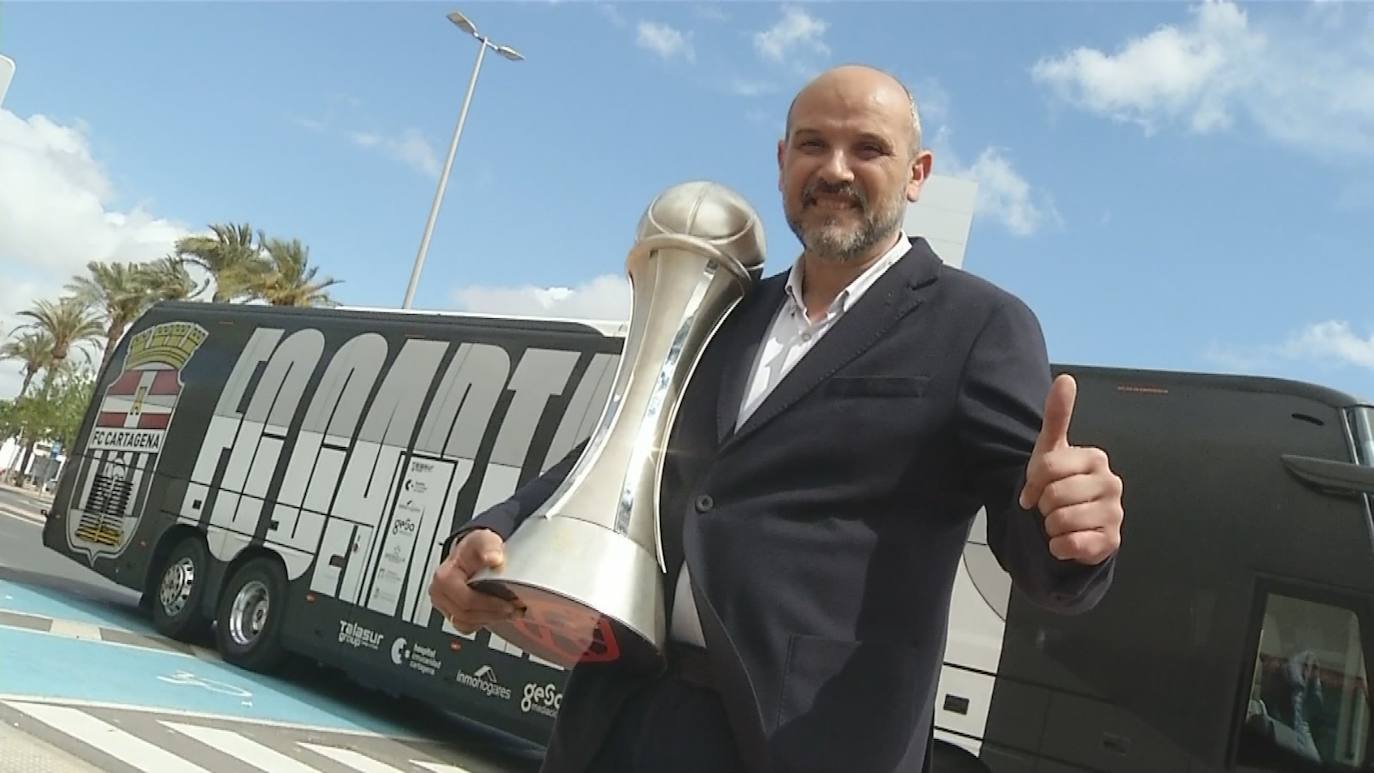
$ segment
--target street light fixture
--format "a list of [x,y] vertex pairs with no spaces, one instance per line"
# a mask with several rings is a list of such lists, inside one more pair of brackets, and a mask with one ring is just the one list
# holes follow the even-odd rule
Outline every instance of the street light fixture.
[[486,50],[490,48],[506,59],[519,62],[525,58],[515,49],[494,43],[487,37],[480,35],[475,25],[463,14],[453,11],[446,15],[452,23],[475,38],[480,43],[478,53],[451,142],[445,163],[426,224],[419,249],[405,294],[402,308],[410,309],[429,247],[434,227],[445,191],[478,77]]

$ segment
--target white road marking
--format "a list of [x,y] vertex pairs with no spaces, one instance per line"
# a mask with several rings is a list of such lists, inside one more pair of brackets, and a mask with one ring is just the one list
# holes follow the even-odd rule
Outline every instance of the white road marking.
[[210,773],[207,770],[187,761],[183,758],[74,708],[44,704],[9,702],[9,706],[67,735],[81,740],[91,746],[145,773]]
[[242,761],[249,765],[270,773],[319,773],[316,769],[311,767],[275,750],[262,745],[233,731],[166,721],[162,721],[161,724]]

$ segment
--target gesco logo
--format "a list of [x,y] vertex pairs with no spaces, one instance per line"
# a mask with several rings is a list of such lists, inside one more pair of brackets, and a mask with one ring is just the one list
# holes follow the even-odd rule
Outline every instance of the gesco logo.
[[525,685],[520,706],[523,713],[528,713],[532,711],[552,719],[561,707],[561,694],[556,686],[550,682],[544,685],[530,684]]
[[418,525],[414,519],[396,517],[392,523],[391,534],[396,535],[401,534],[412,535],[416,532]]

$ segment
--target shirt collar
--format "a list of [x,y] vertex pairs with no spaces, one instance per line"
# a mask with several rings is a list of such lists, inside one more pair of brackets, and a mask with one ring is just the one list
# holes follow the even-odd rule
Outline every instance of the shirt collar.
[[[875,281],[893,264],[907,253],[911,248],[911,241],[903,229],[896,243],[885,253],[839,293],[827,311],[827,316],[842,313],[852,306]],[[802,283],[804,267],[803,260],[800,255],[791,267],[786,285],[786,292],[789,299],[798,309],[804,310]]]

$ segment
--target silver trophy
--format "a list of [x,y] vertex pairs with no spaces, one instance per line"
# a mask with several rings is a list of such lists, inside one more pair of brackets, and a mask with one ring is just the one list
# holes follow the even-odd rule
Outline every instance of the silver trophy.
[[727,313],[752,289],[765,258],[764,232],[756,212],[741,196],[718,184],[698,181],[673,186],[656,197],[643,215],[625,265],[632,288],[632,314],[615,381],[607,404],[584,452],[560,487],[507,541],[505,565],[477,573],[470,581],[473,588],[524,604],[522,617],[488,626],[495,633],[542,658],[566,667],[581,662],[626,661],[651,665],[661,659],[666,637],[662,550],[658,514],[658,488],[663,455],[683,392],[702,353]]

